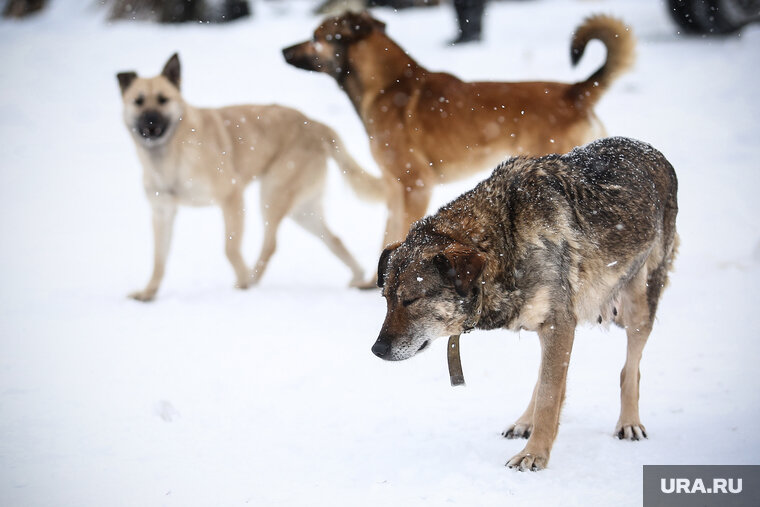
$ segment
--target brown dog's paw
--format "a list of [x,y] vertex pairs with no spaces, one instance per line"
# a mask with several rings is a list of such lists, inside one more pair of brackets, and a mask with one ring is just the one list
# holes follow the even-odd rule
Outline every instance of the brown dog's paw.
[[624,424],[619,423],[616,427],[615,434],[621,440],[625,439],[628,440],[637,441],[648,437],[645,428],[642,423]]
[[516,469],[520,471],[538,471],[546,468],[548,461],[548,453],[539,453],[529,452],[525,449],[510,459],[506,464],[507,468]]
[[532,433],[533,425],[529,423],[520,423],[518,422],[510,426],[500,434],[505,438],[511,439],[524,438],[529,438],[531,433]]
[[144,302],[149,302],[153,300],[157,291],[147,289],[140,291],[136,291],[129,294],[128,297],[137,301]]

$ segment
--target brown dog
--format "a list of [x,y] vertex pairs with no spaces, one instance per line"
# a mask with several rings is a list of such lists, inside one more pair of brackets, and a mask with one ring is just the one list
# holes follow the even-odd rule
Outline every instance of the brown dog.
[[538,331],[542,354],[539,376],[531,400],[523,415],[502,433],[506,438],[529,437],[526,447],[509,461],[507,466],[535,470],[546,466],[556,434],[576,324],[586,321],[612,322],[626,329],[628,340],[627,358],[621,374],[621,410],[615,433],[621,438],[636,440],[647,436],[639,418],[639,364],[677,248],[677,180],[673,168],[661,154],[649,145],[624,138],[606,138],[564,155],[551,155],[536,159],[518,157],[501,164],[490,177],[431,216],[414,223],[405,241],[388,247],[379,258],[378,283],[387,301],[387,315],[372,352],[386,360],[409,359],[438,336],[457,335],[472,328]]
[[[181,205],[197,206],[218,205],[222,210],[225,226],[225,252],[235,272],[237,288],[245,288],[258,282],[276,248],[276,234],[282,220],[289,217],[318,238],[353,272],[352,285],[363,284],[362,269],[340,240],[325,224],[322,202],[328,159],[334,160],[354,191],[363,199],[381,201],[385,197],[382,179],[366,174],[344,148],[340,139],[332,129],[307,117],[293,109],[276,105],[242,105],[219,108],[198,108],[186,103],[180,92],[180,61],[176,54],[169,59],[160,75],[143,79],[134,72],[122,72],[117,75],[122,94],[124,122],[133,140],[143,167],[143,181],[146,195],[152,209],[154,237],[154,264],[152,276],[144,288],[129,295],[136,300],[149,301],[153,299],[163,279],[177,207]],[[260,181],[261,209],[265,224],[261,253],[252,270],[247,267],[241,254],[241,248],[245,213],[244,190],[253,181]]]
[[387,182],[389,215],[385,238],[386,244],[403,238],[412,222],[425,215],[434,185],[466,176],[494,165],[509,155],[523,154],[536,156],[552,153],[565,153],[574,147],[604,136],[604,129],[592,110],[593,106],[617,76],[628,68],[633,61],[634,39],[628,27],[618,20],[605,16],[593,16],[577,29],[571,45],[572,62],[577,63],[590,39],[600,39],[607,48],[607,62],[585,81],[573,84],[550,82],[464,82],[447,73],[430,72],[415,61],[385,33],[385,25],[365,12],[326,19],[315,31],[313,39],[282,50],[287,62],[300,68],[323,72],[333,76],[352,101],[369,135],[372,152]]

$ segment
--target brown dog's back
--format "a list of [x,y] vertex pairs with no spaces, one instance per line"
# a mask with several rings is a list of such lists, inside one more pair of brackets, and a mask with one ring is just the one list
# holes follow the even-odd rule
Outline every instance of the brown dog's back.
[[634,39],[628,27],[620,21],[606,16],[592,16],[579,27],[572,44],[572,60],[577,63],[590,39],[602,40],[608,52],[605,64],[588,79],[578,83],[534,82],[465,82],[450,74],[429,71],[418,63],[386,34],[384,24],[365,12],[326,19],[316,30],[312,39],[283,50],[286,60],[297,67],[330,74],[347,94],[365,126],[373,155],[384,175],[387,185],[389,217],[384,240],[389,243],[403,238],[412,222],[425,214],[434,186],[441,182],[455,180],[493,166],[509,155],[539,156],[551,153],[563,153],[605,135],[604,129],[592,108],[607,86],[633,62]]

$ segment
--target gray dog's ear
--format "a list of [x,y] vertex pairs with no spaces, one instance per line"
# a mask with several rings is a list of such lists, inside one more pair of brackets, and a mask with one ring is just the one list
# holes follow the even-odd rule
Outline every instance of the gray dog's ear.
[[442,253],[438,253],[433,259],[433,262],[443,278],[453,284],[458,294],[463,297],[469,295],[475,282],[482,272],[485,266],[486,259],[484,254],[472,248],[456,243],[447,247]]
[[377,274],[378,274],[377,282],[377,286],[381,288],[384,286],[385,280],[385,276],[387,272],[388,266],[388,261],[391,253],[401,245],[400,241],[392,244],[385,248],[380,257],[378,264]]
[[181,73],[181,69],[179,57],[177,53],[174,53],[167,62],[164,67],[161,74],[169,80],[173,84],[180,90]]
[[117,77],[122,95],[123,95],[132,82],[137,78],[137,74],[132,71],[128,72],[122,72],[117,74]]

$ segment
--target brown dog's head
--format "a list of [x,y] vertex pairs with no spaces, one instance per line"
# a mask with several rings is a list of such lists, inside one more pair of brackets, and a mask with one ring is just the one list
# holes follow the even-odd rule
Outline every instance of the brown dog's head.
[[367,37],[375,30],[385,32],[385,24],[375,19],[365,11],[358,14],[349,12],[337,17],[328,18],[315,30],[312,40],[306,41],[284,49],[283,54],[286,61],[290,64],[302,69],[323,72],[333,76],[337,81],[342,81],[349,69],[348,52],[350,46]]
[[437,337],[463,333],[477,313],[481,295],[481,279],[486,260],[483,253],[448,238],[436,237],[420,238],[411,234],[405,242],[392,245],[385,249],[380,257],[378,269],[378,284],[382,289],[387,305],[387,314],[378,338],[372,348],[374,354],[385,360],[402,360],[407,359],[423,349]]
[[151,78],[141,78],[134,72],[120,72],[117,76],[122,95],[123,105],[123,116],[125,124],[140,145],[149,148],[157,147],[165,144],[171,137],[184,112],[184,102],[180,93],[180,63],[178,55],[174,54],[166,63],[161,74]]

